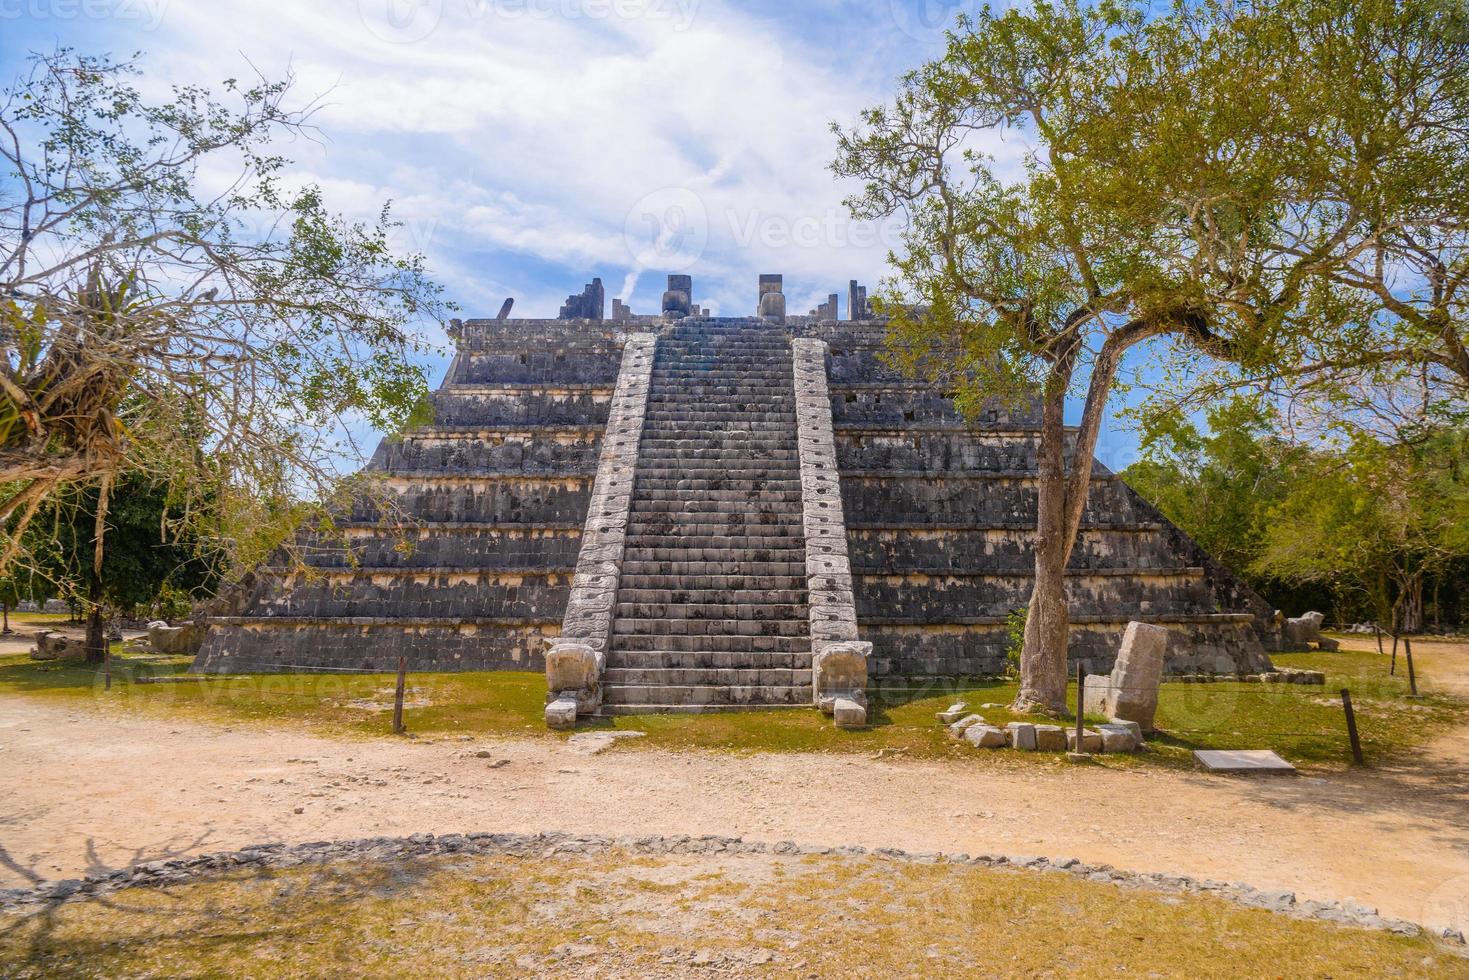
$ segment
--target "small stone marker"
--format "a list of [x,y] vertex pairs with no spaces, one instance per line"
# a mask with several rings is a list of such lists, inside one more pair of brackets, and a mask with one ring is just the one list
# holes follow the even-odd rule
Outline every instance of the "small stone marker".
[[1018,750],[1033,751],[1037,749],[1037,741],[1036,726],[1030,723],[1018,722],[1010,722],[1006,726],[1010,734],[1010,740],[1013,747]]
[[988,724],[974,724],[964,731],[964,739],[978,748],[1003,748],[1007,743],[1005,732]]
[[1107,717],[1136,721],[1144,732],[1153,731],[1158,700],[1158,692],[1169,634],[1166,628],[1134,621],[1127,626],[1116,663],[1112,672],[1103,712]]
[[953,723],[948,726],[948,731],[951,738],[957,739],[962,737],[966,729],[973,725],[984,723],[984,719],[979,714],[971,714]]
[[1099,726],[1103,752],[1128,752],[1135,751],[1139,745],[1139,740],[1132,729],[1125,724],[1104,724]]
[[577,704],[575,699],[570,697],[560,697],[548,704],[545,709],[545,718],[548,728],[559,730],[574,729],[577,721]]
[[1036,750],[1040,751],[1064,751],[1067,746],[1067,737],[1060,726],[1052,725],[1035,725]]
[[936,716],[941,723],[948,725],[952,724],[963,716],[967,708],[967,703],[961,701],[953,704],[947,710],[936,713]]
[[867,722],[867,713],[865,707],[852,698],[842,697],[836,697],[833,706],[833,721],[837,728],[850,729],[864,727]]
[[1196,750],[1193,754],[1198,767],[1210,772],[1258,774],[1293,774],[1298,770],[1271,750]]

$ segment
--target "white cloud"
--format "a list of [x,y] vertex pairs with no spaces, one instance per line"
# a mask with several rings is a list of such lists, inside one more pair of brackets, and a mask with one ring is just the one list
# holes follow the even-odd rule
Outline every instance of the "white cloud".
[[[397,217],[433,229],[426,249],[436,269],[461,266],[463,249],[522,256],[543,277],[548,263],[572,270],[554,298],[523,312],[554,316],[554,302],[596,273],[613,289],[637,275],[636,309],[656,308],[665,268],[634,269],[637,244],[624,241],[624,224],[634,203],[661,188],[685,188],[697,195],[707,216],[706,247],[691,269],[701,299],[726,312],[753,311],[757,272],[785,272],[794,308],[843,287],[848,278],[876,279],[886,250],[881,239],[854,231],[840,203],[844,191],[823,168],[834,152],[827,121],[848,118],[884,93],[762,22],[710,2],[677,8],[671,0],[647,0],[663,17],[532,16],[520,0],[442,0],[442,16],[432,33],[417,43],[396,43],[380,12],[390,3],[412,15],[408,0],[289,4],[247,0],[232,5],[227,19],[205,0],[173,0],[149,51],[148,68],[194,82],[243,71],[246,56],[268,76],[292,67],[303,94],[327,93],[317,120],[328,140],[322,147],[303,144],[298,155],[337,208],[359,212],[392,197]],[[526,0],[533,11],[592,11],[596,0]],[[511,279],[518,262],[507,257],[508,269],[474,269],[472,275]]]

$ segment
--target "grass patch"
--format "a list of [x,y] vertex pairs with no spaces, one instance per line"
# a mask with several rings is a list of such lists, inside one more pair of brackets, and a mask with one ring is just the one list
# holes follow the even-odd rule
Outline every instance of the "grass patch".
[[240,873],[163,889],[133,889],[0,923],[0,956],[10,977],[145,975],[358,976],[465,976],[547,974],[682,977],[709,968],[723,975],[832,976],[1104,976],[1469,976],[1469,964],[1427,938],[1410,939],[1244,909],[1212,897],[1163,895],[1049,873],[827,857],[638,857],[614,853],[556,857],[462,856],[342,863]]
[[[1107,765],[1191,765],[1191,751],[1200,748],[1271,748],[1297,764],[1344,769],[1349,755],[1338,690],[1351,687],[1368,763],[1411,751],[1451,726],[1469,721],[1469,702],[1446,694],[1409,700],[1405,678],[1388,676],[1385,659],[1374,654],[1347,652],[1277,655],[1278,665],[1324,670],[1327,686],[1165,683],[1159,707],[1160,735],[1143,756],[1106,756]],[[90,698],[107,708],[218,721],[302,726],[327,734],[381,736],[389,733],[393,675],[291,674],[190,679],[172,683],[144,683],[150,679],[185,675],[190,659],[118,650],[114,659],[114,688],[103,693],[98,671],[84,666],[33,663],[23,656],[0,658],[0,691],[69,699]],[[635,747],[758,752],[888,753],[913,758],[960,758],[1007,766],[1055,764],[1056,755],[980,752],[948,739],[933,714],[958,699],[999,726],[1016,718],[1005,708],[1016,694],[1015,682],[931,683],[914,687],[886,680],[874,686],[869,729],[842,733],[814,709],[791,709],[717,714],[620,717],[590,723],[584,727],[647,732]],[[543,725],[544,678],[536,672],[409,675],[406,718],[409,730],[417,736],[490,735],[559,738]]]

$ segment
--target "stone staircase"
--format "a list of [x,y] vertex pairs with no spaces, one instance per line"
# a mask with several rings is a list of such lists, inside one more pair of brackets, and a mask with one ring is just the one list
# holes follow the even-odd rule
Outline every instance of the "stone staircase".
[[624,554],[604,678],[602,714],[624,714],[812,705],[812,686],[802,502],[790,336],[777,324],[755,319],[684,318],[659,339],[641,438]]

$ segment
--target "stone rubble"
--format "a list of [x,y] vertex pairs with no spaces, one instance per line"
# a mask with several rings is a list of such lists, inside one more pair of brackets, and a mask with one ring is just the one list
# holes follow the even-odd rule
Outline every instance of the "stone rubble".
[[875,857],[900,863],[962,865],[1041,873],[1060,873],[1123,887],[1169,894],[1208,894],[1248,907],[1259,908],[1301,919],[1312,919],[1412,936],[1428,932],[1468,955],[1461,932],[1450,927],[1430,930],[1410,921],[1381,916],[1376,909],[1350,898],[1340,901],[1300,901],[1294,893],[1163,872],[1129,872],[1104,864],[1088,864],[1075,858],[954,853],[915,853],[884,847],[802,845],[788,840],[770,844],[737,837],[670,835],[612,837],[548,832],[533,834],[509,833],[421,834],[295,844],[267,843],[195,857],[155,860],[72,879],[40,882],[32,888],[0,889],[0,913],[27,915],[70,901],[108,895],[127,888],[180,886],[243,868],[286,868],[340,861],[384,861],[443,855],[502,855],[534,860],[617,852],[640,856],[769,854],[794,856]]

